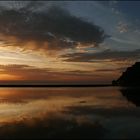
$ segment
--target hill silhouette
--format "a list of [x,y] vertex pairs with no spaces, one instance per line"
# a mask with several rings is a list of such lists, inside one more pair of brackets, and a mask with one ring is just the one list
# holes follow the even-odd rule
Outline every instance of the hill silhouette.
[[139,95],[140,91],[140,88],[135,88],[131,87],[133,88],[124,88],[120,89],[120,91],[125,98],[130,102],[136,105],[136,106],[140,106],[140,93]]
[[112,81],[113,86],[114,85],[123,86],[140,86],[140,62],[136,62],[135,64],[130,67],[129,66],[125,72],[123,72],[123,73],[120,77],[119,79]]

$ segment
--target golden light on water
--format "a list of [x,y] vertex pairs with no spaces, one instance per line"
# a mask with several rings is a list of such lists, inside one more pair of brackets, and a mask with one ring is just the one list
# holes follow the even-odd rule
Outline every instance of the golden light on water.
[[[105,88],[103,93],[101,92],[103,89],[97,88],[89,88],[88,90],[85,88],[82,89],[78,88],[58,88],[60,89],[54,88],[36,89],[28,88],[30,89],[17,88],[13,89],[7,88],[1,88],[0,91],[0,123],[8,122],[22,119],[25,117],[32,118],[34,115],[34,117],[38,117],[42,114],[46,115],[52,113],[63,113],[63,111],[68,111],[70,107],[83,106],[87,107],[90,106],[94,108],[100,108],[102,107],[107,109],[116,108],[131,108],[129,107],[133,108],[135,106],[133,105],[127,101],[125,101],[118,89],[117,87],[116,89],[110,88]],[[112,98],[112,100],[109,99]]]

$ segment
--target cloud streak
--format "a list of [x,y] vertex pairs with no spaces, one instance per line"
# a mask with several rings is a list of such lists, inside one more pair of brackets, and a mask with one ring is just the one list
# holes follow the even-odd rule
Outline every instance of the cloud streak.
[[116,61],[119,60],[117,61],[123,60],[121,61],[126,60],[135,60],[140,59],[140,50],[128,51],[120,51],[104,50],[106,51],[95,53],[74,53],[68,54],[61,56],[66,60],[64,61],[73,62],[92,62],[98,60],[103,61],[108,60],[112,61]]
[[[105,72],[102,74],[98,72],[98,70],[93,72],[91,71],[82,71],[84,70],[78,71],[56,71],[50,68],[39,68],[27,65],[0,65],[0,76],[1,74],[0,80],[0,84],[88,84],[101,82],[104,83],[103,76],[106,80],[106,82],[111,82],[110,77],[108,77],[108,73],[106,72]],[[112,76],[113,77],[115,76],[114,73],[110,73]]]

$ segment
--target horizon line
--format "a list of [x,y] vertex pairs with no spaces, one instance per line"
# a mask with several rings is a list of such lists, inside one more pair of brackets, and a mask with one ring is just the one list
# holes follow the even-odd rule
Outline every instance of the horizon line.
[[55,84],[51,85],[41,84],[43,85],[35,84],[21,84],[23,85],[19,84],[0,84],[0,88],[3,87],[35,87],[33,88],[38,87],[45,87],[43,88],[48,87],[101,87],[114,86],[111,84],[64,84],[66,85],[62,84]]

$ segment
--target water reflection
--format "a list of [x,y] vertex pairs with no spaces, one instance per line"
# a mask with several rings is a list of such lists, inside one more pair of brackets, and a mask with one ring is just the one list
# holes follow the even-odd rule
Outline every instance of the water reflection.
[[64,116],[60,116],[57,114],[53,114],[45,115],[44,113],[43,117],[39,118],[35,118],[29,119],[26,118],[20,121],[15,121],[12,123],[6,124],[1,127],[0,128],[0,138],[4,138],[7,139],[11,138],[18,139],[20,138],[29,139],[29,138],[34,139],[54,138],[57,139],[64,138],[73,139],[78,138],[82,139],[93,138],[103,138],[106,132],[106,129],[99,123],[101,122],[91,122],[86,120],[84,121],[79,121],[74,118],[69,119],[71,118]]
[[38,116],[38,114],[46,112],[59,112],[65,110],[69,107],[74,106],[91,106],[94,108],[128,108],[133,107],[133,104],[129,104],[123,97],[117,88],[109,88],[104,88],[54,88],[40,88],[36,89],[30,88],[1,88],[0,91],[0,122],[3,122],[17,120],[25,116],[31,117],[34,116]]
[[128,101],[132,102],[133,103],[137,106],[140,106],[140,88],[123,88],[120,90],[122,93],[122,95],[126,97]]
[[29,88],[1,88],[0,91],[0,138],[19,138],[25,138],[29,139],[38,138],[86,138],[133,138],[133,136],[140,138],[140,134],[136,131],[140,129],[140,109],[135,107],[135,105],[127,100],[125,96],[122,96],[123,91],[120,92],[120,88],[116,87],[102,87],[98,88],[35,88],[37,89]]

